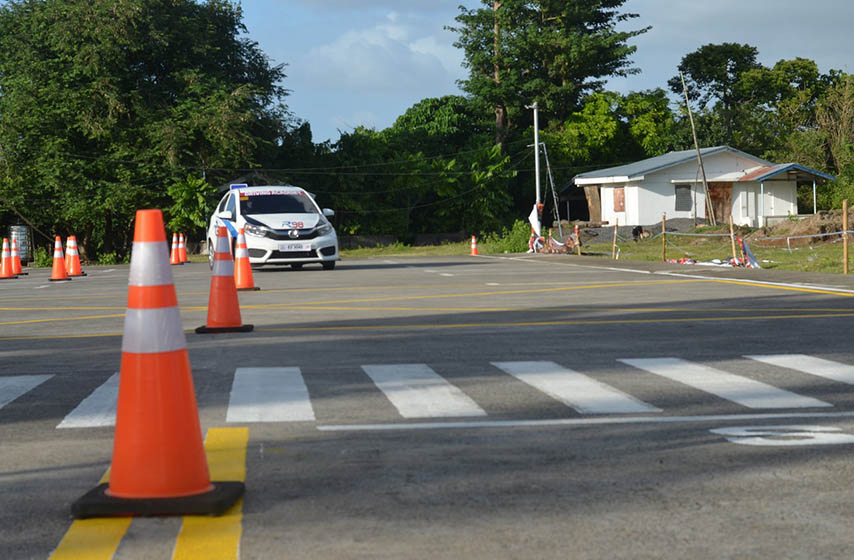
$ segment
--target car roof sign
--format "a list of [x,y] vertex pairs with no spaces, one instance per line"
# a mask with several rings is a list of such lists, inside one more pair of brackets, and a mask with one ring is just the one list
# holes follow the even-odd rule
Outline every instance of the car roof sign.
[[229,187],[230,190],[238,189],[243,188],[247,188],[248,186],[248,184],[230,184]]

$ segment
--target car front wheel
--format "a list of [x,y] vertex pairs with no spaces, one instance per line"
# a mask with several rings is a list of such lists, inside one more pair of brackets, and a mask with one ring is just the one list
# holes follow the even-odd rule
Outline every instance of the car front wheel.
[[213,270],[214,260],[214,247],[213,243],[209,238],[207,246],[209,258],[209,261],[210,269]]

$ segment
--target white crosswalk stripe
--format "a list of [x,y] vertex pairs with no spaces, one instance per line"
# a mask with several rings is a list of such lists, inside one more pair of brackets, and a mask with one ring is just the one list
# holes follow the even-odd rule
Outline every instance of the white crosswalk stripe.
[[88,396],[58,424],[56,428],[81,428],[115,426],[119,379],[119,374],[115,373],[111,377]]
[[846,384],[854,385],[854,366],[802,354],[778,354],[774,355],[748,355],[744,357],[775,366],[792,369]]
[[315,417],[308,390],[298,367],[277,367],[259,368],[238,368],[235,373],[229,403],[226,421],[230,423],[249,422],[280,422],[313,421]]
[[662,410],[580,373],[563,367],[553,362],[543,361],[531,361],[529,362],[492,362],[495,366],[518,379],[573,408],[580,413],[609,414],[660,412]]
[[405,418],[450,417],[462,417],[485,416],[486,412],[457,387],[451,384],[424,364],[398,364],[394,365],[365,365],[361,367],[378,387]]
[[745,377],[732,374],[703,365],[690,362],[681,359],[669,357],[665,358],[639,359],[621,359],[617,361],[684,384],[753,409],[832,407],[829,403],[810,397],[800,395]]
[[[509,376],[506,383],[497,384],[488,391],[478,390],[474,395],[481,399],[502,399],[501,391],[512,391],[512,383],[522,382],[583,415],[592,414],[612,415],[661,413],[666,411],[603,382],[598,375],[575,370],[553,361],[502,361],[490,363]],[[375,415],[412,419],[489,416],[484,408],[490,402],[478,403],[459,387],[423,363],[362,365],[361,368],[374,384],[373,391],[384,396],[396,411],[377,409]],[[268,422],[310,422],[318,420],[302,370],[298,367],[241,367],[234,371],[225,419],[229,423]],[[834,407],[830,403],[765,383],[744,375],[731,373],[702,364],[672,357],[655,358],[626,358],[615,361],[634,367],[750,409],[797,409]],[[58,429],[114,426],[120,376],[116,372],[80,402],[56,425]],[[794,370],[848,385],[854,385],[854,366],[802,354],[746,355],[744,364],[760,362],[773,367]],[[53,375],[0,376],[0,409],[50,379]],[[330,418],[322,418],[325,423],[333,420],[341,406],[359,406],[357,399],[322,408]],[[363,409],[363,416],[370,419],[371,409]],[[491,404],[500,409],[502,405],[497,400]],[[670,385],[666,392],[676,391]],[[362,398],[356,392],[352,399]]]
[[2,408],[39,385],[50,379],[54,375],[26,375],[22,376],[10,376],[0,377],[0,408]]

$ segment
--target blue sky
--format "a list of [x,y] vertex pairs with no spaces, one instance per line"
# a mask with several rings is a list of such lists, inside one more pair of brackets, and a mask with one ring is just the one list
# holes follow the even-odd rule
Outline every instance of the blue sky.
[[[244,21],[249,35],[275,64],[287,63],[285,86],[292,91],[286,102],[296,116],[311,123],[315,141],[336,140],[341,132],[363,125],[380,129],[390,126],[401,113],[423,98],[461,93],[454,82],[465,77],[461,51],[452,46],[456,35],[443,28],[453,24],[460,4],[475,8],[479,1],[460,0],[243,0]],[[853,72],[854,35],[848,30],[854,18],[854,2],[839,0],[628,0],[622,9],[641,15],[627,24],[629,29],[652,25],[652,30],[632,40],[638,49],[632,59],[642,74],[612,80],[607,87],[622,93],[665,86],[683,56],[707,43],[738,42],[757,46],[761,63],[772,66],[777,60],[801,57],[815,60],[823,72],[833,68]]]

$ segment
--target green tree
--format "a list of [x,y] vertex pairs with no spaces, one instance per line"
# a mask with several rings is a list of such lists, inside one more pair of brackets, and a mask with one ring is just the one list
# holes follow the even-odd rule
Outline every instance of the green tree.
[[212,183],[227,177],[219,168],[255,166],[259,154],[281,137],[288,115],[281,102],[287,92],[278,84],[284,77],[282,66],[272,66],[254,42],[240,35],[245,32],[240,6],[225,0],[90,0],[10,0],[0,10],[0,180],[0,195],[10,204],[23,210],[44,229],[75,233],[89,252],[125,252],[135,209],[143,207],[163,207],[169,204],[168,186],[183,179],[190,170],[205,171]]
[[616,24],[634,18],[637,14],[618,12],[626,0],[482,0],[482,7],[470,9],[460,7],[461,13],[455,18],[460,26],[449,28],[459,35],[455,46],[464,50],[464,66],[469,69],[469,77],[460,84],[462,89],[495,109],[496,143],[505,143],[516,118],[523,130],[530,121],[524,106],[535,101],[540,102],[545,126],[550,118],[561,122],[579,108],[584,95],[602,88],[605,79],[614,76],[624,76],[638,72],[628,59],[637,48],[627,44],[628,40],[648,30],[616,31]]

